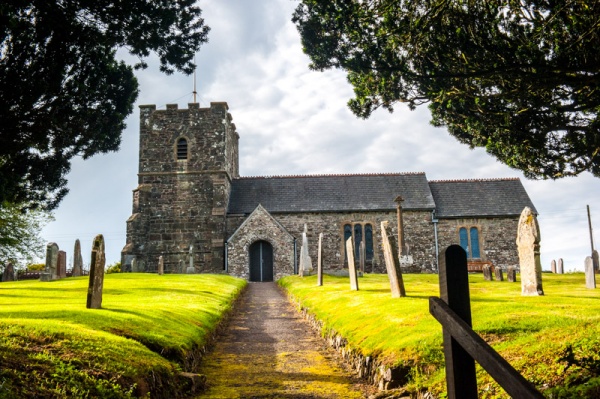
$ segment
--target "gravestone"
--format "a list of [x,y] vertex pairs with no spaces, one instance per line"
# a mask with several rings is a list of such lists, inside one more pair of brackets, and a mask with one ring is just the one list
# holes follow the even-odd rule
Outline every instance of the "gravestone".
[[138,260],[134,257],[131,261],[131,269],[133,273],[139,272],[139,264]]
[[586,288],[591,289],[596,289],[595,273],[593,261],[594,260],[590,257],[586,257],[585,260],[585,270],[586,284]]
[[596,271],[600,269],[600,256],[598,251],[597,250],[593,250],[592,255],[592,257],[594,268]]
[[484,280],[488,281],[492,281],[492,273],[491,266],[488,264],[484,264],[486,265],[483,265],[482,269]]
[[516,274],[516,270],[514,266],[509,266],[507,270],[507,281],[510,282],[515,282],[517,281]]
[[503,272],[501,268],[502,267],[495,267],[494,270],[495,280],[500,282],[504,281]]
[[67,277],[66,268],[67,259],[66,252],[61,250],[58,251],[57,264],[57,272],[58,278],[65,278]]
[[300,257],[300,268],[299,272],[300,276],[310,275],[313,270],[312,263],[311,259],[309,255],[307,233],[307,224],[304,225],[304,230],[302,234],[302,243]]
[[40,281],[49,281],[54,280],[58,278],[57,271],[58,254],[59,248],[56,243],[51,242],[47,244],[46,251],[45,269],[44,272],[40,273]]
[[135,257],[136,256],[129,254],[127,254],[123,256],[123,262],[121,266],[121,271],[124,273],[128,273],[132,272],[132,261]]
[[102,297],[105,262],[105,245],[103,236],[100,234],[94,238],[91,255],[89,281],[86,307],[89,309],[101,309]]
[[14,268],[12,262],[8,262],[5,266],[2,277],[2,282],[6,282],[15,281],[15,277]]
[[557,269],[556,262],[557,261],[553,260],[551,262],[551,272],[555,274],[557,273]]
[[346,249],[347,253],[349,274],[350,278],[350,282],[351,290],[359,290],[358,283],[358,279],[357,272],[355,264],[354,255],[354,250],[353,246],[352,237],[350,237],[346,242]]
[[184,273],[185,271],[184,261],[183,260],[179,260],[178,264],[177,273]]
[[364,241],[361,241],[359,248],[359,255],[360,271],[360,275],[364,275],[365,271],[366,255],[366,249]]
[[77,277],[82,275],[83,269],[83,260],[81,252],[81,247],[80,240],[76,239],[74,246],[73,264],[72,273],[72,277]]
[[536,216],[529,207],[525,207],[521,214],[518,224],[517,240],[516,241],[518,248],[521,275],[522,291],[522,295],[529,296],[543,295],[540,253],[540,231]]
[[186,270],[187,275],[188,274],[192,274],[196,272],[194,264],[194,258],[193,249],[193,245],[190,245],[189,254],[189,265]]
[[164,273],[164,260],[162,254],[160,257],[159,255],[158,266],[158,275],[163,275]]
[[564,263],[562,258],[559,258],[557,268],[557,273],[560,274],[564,274]]
[[317,263],[317,286],[322,286],[323,284],[323,266],[322,261],[323,257],[322,254],[323,250],[322,247],[323,233],[320,233],[319,236],[318,246]]
[[388,276],[390,283],[391,293],[393,298],[404,297],[406,294],[399,262],[399,258],[396,246],[397,244],[388,226],[388,221],[382,221],[381,224],[382,244],[383,244],[384,259]]

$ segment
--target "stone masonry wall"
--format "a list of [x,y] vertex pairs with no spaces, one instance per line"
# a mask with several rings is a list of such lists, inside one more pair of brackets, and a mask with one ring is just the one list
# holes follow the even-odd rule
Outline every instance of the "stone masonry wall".
[[[397,235],[397,215],[395,210],[387,212],[356,212],[273,214],[273,216],[291,235],[297,239],[297,262],[299,261],[301,238],[305,222],[307,226],[307,236],[309,243],[309,254],[316,263],[318,246],[318,234],[323,232],[323,265],[326,270],[336,270],[344,268],[343,225],[350,223],[369,223],[373,226],[374,254],[373,271],[367,266],[366,271],[384,273],[385,267],[381,243],[380,221],[388,220],[393,232]],[[404,267],[405,272],[415,272],[432,271],[435,255],[434,235],[430,212],[422,211],[404,211],[405,241],[407,243],[414,261],[413,267]],[[245,218],[239,215],[232,215],[227,218],[228,237],[236,230]]]
[[[122,262],[126,270],[131,267],[132,258],[136,259],[138,270],[155,272],[159,256],[164,256],[165,272],[183,272],[189,265],[189,249],[193,248],[194,265],[197,272],[219,272],[223,270],[224,260],[225,220],[226,207],[229,201],[231,178],[238,175],[237,147],[238,137],[225,103],[211,103],[210,108],[199,108],[198,104],[189,104],[189,109],[178,110],[177,105],[167,105],[167,110],[156,110],[156,106],[140,106],[140,135],[139,186],[134,190],[132,215],[127,222],[127,243],[122,252]],[[188,155],[186,160],[177,160],[177,143],[180,138],[187,139]]]
[[438,239],[440,251],[452,244],[459,244],[459,229],[462,227],[477,227],[479,231],[479,239],[481,255],[482,259],[491,261],[495,267],[500,267],[506,271],[509,266],[519,267],[517,248],[515,243],[518,224],[518,217],[516,218],[480,218],[458,219],[440,219],[438,226]]

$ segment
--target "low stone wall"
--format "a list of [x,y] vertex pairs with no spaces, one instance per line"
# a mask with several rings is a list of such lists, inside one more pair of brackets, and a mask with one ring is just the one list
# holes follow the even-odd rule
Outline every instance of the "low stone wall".
[[301,313],[314,329],[324,336],[328,344],[338,352],[342,357],[344,361],[359,377],[364,379],[381,390],[386,390],[400,387],[406,384],[408,380],[409,367],[397,367],[393,368],[383,363],[375,357],[367,356],[362,355],[358,349],[350,347],[346,339],[335,331],[331,329],[324,330],[323,323],[317,319],[292,296],[289,298],[298,306]]

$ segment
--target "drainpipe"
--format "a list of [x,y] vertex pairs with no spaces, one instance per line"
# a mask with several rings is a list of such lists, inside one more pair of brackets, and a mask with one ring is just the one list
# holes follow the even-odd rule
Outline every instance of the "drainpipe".
[[225,241],[224,246],[224,268],[226,273],[228,273],[228,243],[229,242]]
[[432,213],[432,222],[434,226],[434,232],[435,252],[435,263],[438,274],[439,272],[439,255],[438,234],[438,224],[439,220],[435,217],[435,210],[433,210]]
[[293,253],[294,259],[293,263],[294,275],[298,274],[297,265],[297,246],[296,239],[294,236],[293,247]]

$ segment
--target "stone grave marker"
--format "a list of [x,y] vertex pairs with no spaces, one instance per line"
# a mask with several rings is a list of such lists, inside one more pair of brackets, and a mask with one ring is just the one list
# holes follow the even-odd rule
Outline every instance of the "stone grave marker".
[[14,268],[12,262],[8,262],[5,266],[2,276],[2,282],[8,282],[15,281],[15,277]]
[[350,237],[346,242],[346,248],[348,260],[348,265],[350,281],[351,290],[359,291],[358,283],[358,279],[357,272],[355,264],[354,255],[354,250],[353,246],[352,237]]
[[562,258],[559,258],[557,268],[557,273],[560,274],[564,274],[564,263]]
[[54,280],[58,278],[57,271],[58,254],[59,248],[56,243],[51,242],[47,244],[46,249],[45,271],[40,274],[40,281],[49,281]]
[[322,286],[323,284],[323,263],[322,265],[323,257],[323,252],[322,245],[323,237],[323,233],[320,233],[319,236],[318,246],[317,263],[317,286]]
[[384,259],[389,280],[390,280],[391,293],[393,298],[404,297],[406,294],[399,262],[399,258],[394,237],[389,230],[388,223],[387,221],[381,221],[381,228],[382,240],[384,255]]
[[162,254],[160,257],[159,255],[158,266],[158,275],[163,275],[164,273],[164,260]]
[[361,241],[359,248],[359,252],[360,272],[360,276],[364,275],[365,271],[366,255],[366,249],[364,241]]
[[65,251],[60,250],[58,251],[57,264],[57,272],[58,278],[66,278],[67,276],[66,270],[67,256]]
[[492,281],[492,273],[491,266],[488,264],[484,264],[486,265],[483,265],[482,269],[484,280],[488,281]]
[[597,250],[593,250],[592,254],[592,258],[594,267],[594,270],[598,271],[600,268],[600,256],[598,251]]
[[503,272],[501,268],[502,267],[495,267],[494,270],[495,280],[500,282],[504,281]]
[[180,259],[178,263],[178,266],[177,273],[184,273],[185,271],[184,261]]
[[557,269],[556,262],[554,259],[551,262],[551,272],[555,274],[557,273]]
[[515,282],[517,281],[516,276],[516,270],[514,266],[509,266],[507,269],[507,281],[510,282]]
[[186,270],[187,275],[188,274],[192,274],[196,272],[194,264],[194,258],[193,249],[193,245],[190,245],[189,254],[189,265]]
[[131,261],[131,268],[132,272],[139,272],[139,264],[138,260],[134,257]]
[[521,214],[518,224],[518,230],[516,243],[518,248],[521,275],[522,291],[522,295],[529,296],[543,295],[540,253],[540,231],[536,216],[529,207],[525,207]]
[[81,247],[80,240],[76,238],[74,246],[73,264],[72,273],[72,277],[77,277],[82,275],[83,271],[83,260],[81,252]]
[[585,270],[586,284],[586,288],[591,289],[596,289],[595,273],[593,261],[592,257],[586,257],[585,260]]
[[310,275],[313,270],[312,263],[311,259],[309,255],[308,243],[307,234],[307,224],[304,225],[304,230],[302,234],[302,241],[300,257],[300,268],[299,272],[300,276],[306,276]]
[[101,309],[102,297],[105,262],[105,245],[103,236],[100,234],[94,238],[91,255],[90,270],[86,307],[89,309]]

